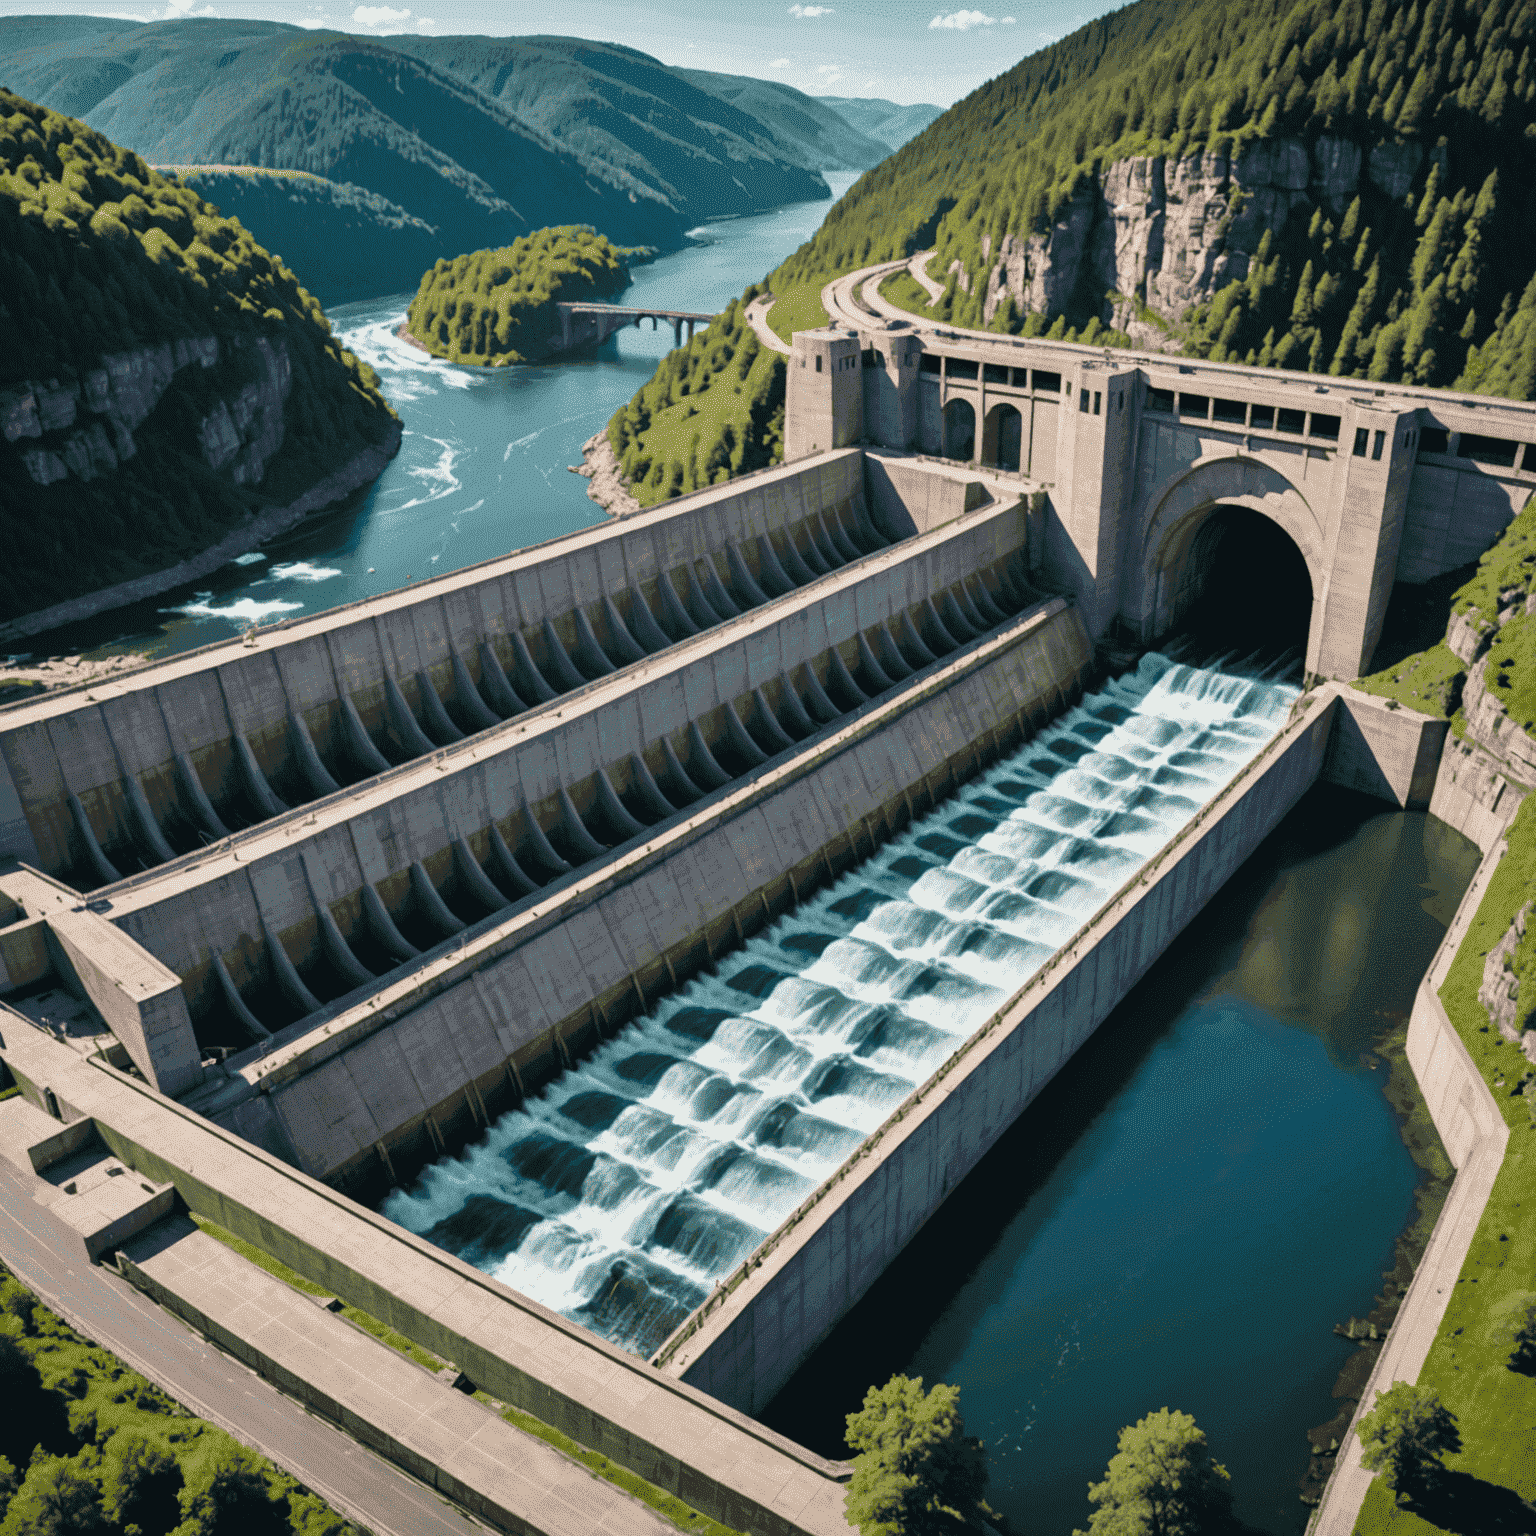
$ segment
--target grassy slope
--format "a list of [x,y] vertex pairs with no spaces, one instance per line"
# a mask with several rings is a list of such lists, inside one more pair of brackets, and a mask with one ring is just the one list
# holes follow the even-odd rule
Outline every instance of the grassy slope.
[[[1507,1369],[1508,1347],[1493,1338],[1502,1307],[1513,1295],[1533,1289],[1536,1267],[1536,1133],[1524,1100],[1514,1092],[1527,1066],[1517,1047],[1502,1040],[1477,998],[1486,953],[1501,938],[1536,883],[1536,795],[1526,800],[1510,831],[1509,850],[1491,881],[1439,994],[1449,1016],[1512,1130],[1505,1158],[1419,1382],[1437,1391],[1459,1420],[1464,1450],[1446,1460],[1449,1468],[1477,1482],[1459,1480],[1453,1490],[1463,1518],[1449,1528],[1463,1531],[1530,1528],[1513,1523],[1515,1502],[1497,1491],[1506,1489],[1520,1499],[1536,1499],[1536,1457],[1532,1453],[1536,1408],[1536,1379]],[[1379,1478],[1369,1491],[1356,1528],[1360,1536],[1427,1536],[1447,1526],[1396,1506]]]
[[[676,1498],[597,1452],[589,1450],[550,1425],[515,1407],[497,1404],[507,1422],[545,1441],[596,1475],[610,1481],[654,1509],[690,1536],[740,1536],[740,1534],[702,1515]],[[261,1249],[240,1238],[210,1220],[194,1215],[193,1220],[204,1231],[271,1275],[307,1295],[322,1296],[329,1293]],[[346,1304],[340,1315],[432,1372],[441,1369],[447,1363],[364,1311]],[[483,1402],[495,1402],[479,1390],[474,1395]]]

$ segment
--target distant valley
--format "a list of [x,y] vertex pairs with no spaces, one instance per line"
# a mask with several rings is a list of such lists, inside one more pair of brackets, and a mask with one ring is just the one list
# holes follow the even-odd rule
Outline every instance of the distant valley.
[[924,112],[882,102],[828,104],[771,81],[670,68],[634,49],[564,37],[356,37],[256,21],[203,18],[144,24],[103,17],[35,16],[0,18],[0,58],[12,90],[91,125],[159,167],[186,171],[189,185],[243,223],[327,304],[412,288],[436,258],[502,245],[543,226],[587,222],[619,244],[677,248],[689,229],[709,218],[745,214],[828,195],[822,170],[867,170],[890,153],[892,114]]

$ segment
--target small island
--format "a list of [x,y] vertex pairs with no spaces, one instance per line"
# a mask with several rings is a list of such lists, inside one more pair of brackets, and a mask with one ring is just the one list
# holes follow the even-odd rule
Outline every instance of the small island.
[[571,225],[540,229],[505,246],[438,260],[424,275],[407,315],[407,337],[435,356],[455,363],[498,366],[544,361],[561,350],[561,324],[556,304],[610,299],[628,285],[630,265],[655,255],[649,247],[619,248],[589,226]]

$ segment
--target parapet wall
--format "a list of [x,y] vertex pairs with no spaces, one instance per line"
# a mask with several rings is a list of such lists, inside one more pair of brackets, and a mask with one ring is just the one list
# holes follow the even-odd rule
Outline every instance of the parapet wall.
[[1257,760],[1070,942],[828,1181],[815,1204],[755,1254],[746,1277],[725,1299],[688,1321],[656,1357],[665,1370],[746,1413],[760,1412],[805,1358],[867,1290],[934,1211],[1321,774],[1329,739],[1340,709],[1337,688],[1308,696],[1308,704]]
[[627,626],[633,621],[666,644],[717,622],[710,600],[723,593],[726,617],[739,610],[740,571],[769,594],[781,592],[786,561],[795,585],[848,563],[889,538],[862,521],[862,452],[852,449],[773,469],[627,519],[619,526],[605,524],[428,582],[261,631],[246,645],[223,644],[30,703],[0,707],[0,851],[90,889],[273,812],[271,797],[293,804],[352,781],[480,728],[499,684],[484,675],[484,646],[534,705],[613,668],[604,646],[620,654],[637,643]]

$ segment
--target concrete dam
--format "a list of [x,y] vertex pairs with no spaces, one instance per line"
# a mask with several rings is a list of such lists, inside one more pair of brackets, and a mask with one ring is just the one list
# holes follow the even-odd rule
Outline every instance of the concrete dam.
[[[860,312],[858,327],[798,334],[789,362],[788,463],[484,565],[0,711],[0,1054],[33,1103],[70,1127],[85,1120],[154,1197],[86,1238],[200,1327],[239,1342],[166,1234],[164,1191],[455,1364],[463,1376],[740,1530],[842,1532],[845,1465],[815,1456],[752,1418],[1308,787],[1323,775],[1405,804],[1427,804],[1446,726],[1340,687],[1369,660],[1393,582],[1450,570],[1490,540],[1529,492],[1536,419],[1521,405],[935,331]],[[1240,568],[1262,525],[1295,551],[1294,663],[1257,660],[1241,607],[1225,654],[1165,641]],[[985,412],[1028,405],[1029,429],[933,442],[930,429],[969,388]]]

